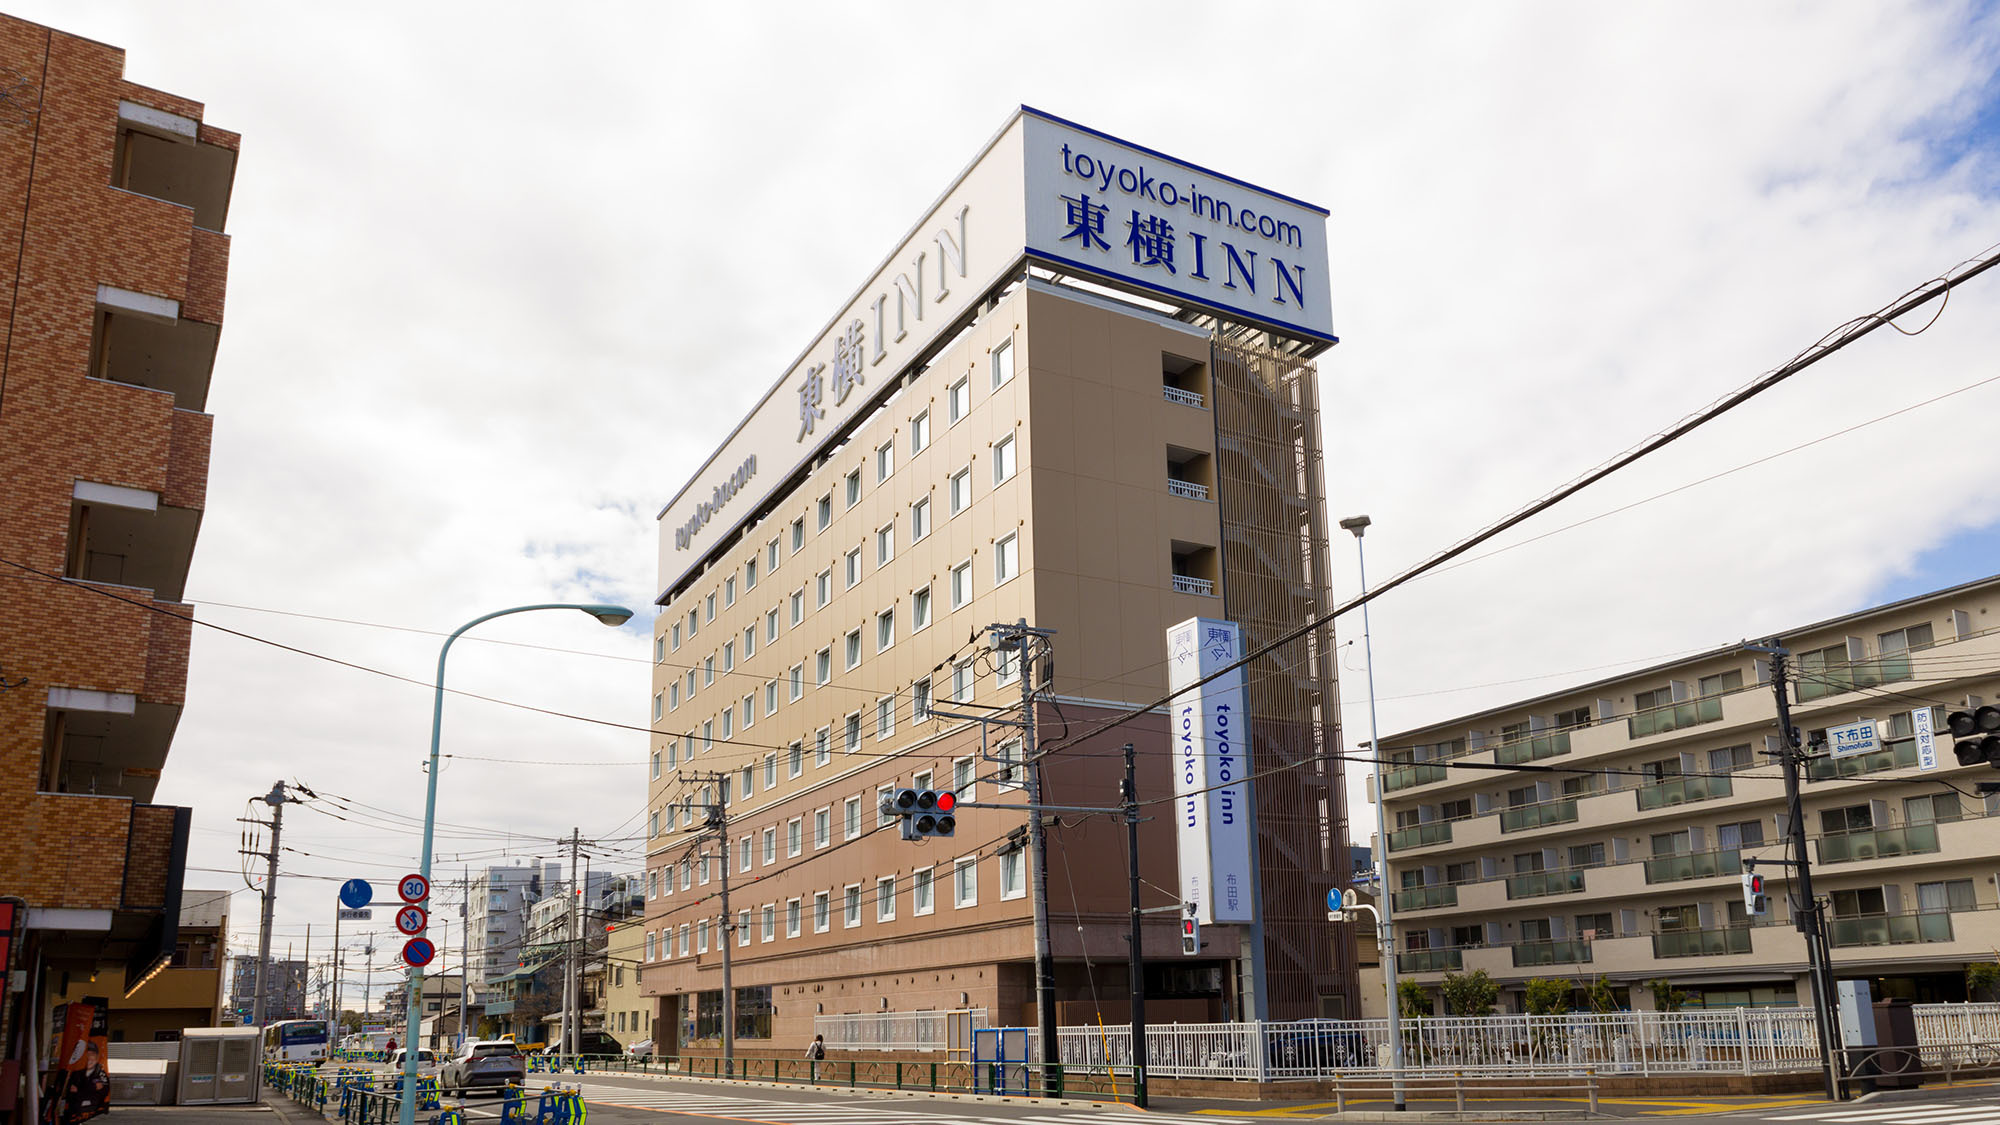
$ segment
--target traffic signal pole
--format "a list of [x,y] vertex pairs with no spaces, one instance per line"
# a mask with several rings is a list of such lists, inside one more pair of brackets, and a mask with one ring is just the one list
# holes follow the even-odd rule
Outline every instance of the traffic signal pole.
[[1142,917],[1138,827],[1140,822],[1136,791],[1136,760],[1134,743],[1128,742],[1123,745],[1125,769],[1122,794],[1127,833],[1130,921],[1128,972],[1131,996],[1131,1056],[1136,1103],[1141,1109],[1146,1106],[1144,1074],[1147,1063],[1147,1031],[1145,1005],[1144,963],[1141,925]]

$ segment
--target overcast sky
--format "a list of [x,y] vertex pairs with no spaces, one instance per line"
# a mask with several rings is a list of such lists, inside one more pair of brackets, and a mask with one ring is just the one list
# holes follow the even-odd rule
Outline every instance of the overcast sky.
[[[411,832],[328,815],[335,797],[418,817],[437,637],[296,615],[444,632],[491,608],[548,600],[618,600],[646,611],[616,633],[575,614],[526,614],[479,633],[566,651],[465,643],[453,655],[453,686],[570,714],[643,725],[658,509],[1017,105],[1028,104],[1329,208],[1336,347],[1320,360],[1330,517],[1369,513],[1370,576],[1382,579],[1780,363],[1828,331],[2000,240],[2000,10],[1989,4],[1010,4],[961,18],[953,5],[354,3],[332,6],[13,0],[9,12],[126,48],[128,78],[206,102],[206,120],[244,135],[231,209],[230,301],[209,405],[217,420],[207,509],[188,591],[204,620],[421,681],[403,684],[198,628],[186,710],[158,798],[197,808],[189,885],[240,889],[238,815],[278,778],[302,781],[326,800],[287,811],[285,872],[388,881],[413,865]],[[2000,416],[1995,382],[1406,587],[1373,608],[1382,723],[1388,732],[2000,570],[2000,442],[1961,427]],[[458,699],[448,705],[440,816],[440,868],[553,854],[572,825],[623,850],[594,862],[637,868],[644,734]],[[1721,422],[1509,535],[1515,543],[2000,375],[2000,272],[1968,284],[1922,336],[1878,333]],[[276,945],[327,949],[334,883],[282,880]],[[1348,743],[1366,739],[1359,647],[1344,652]],[[254,949],[255,895],[234,896],[237,947]],[[1358,584],[1345,538],[1334,547],[1336,597]]]

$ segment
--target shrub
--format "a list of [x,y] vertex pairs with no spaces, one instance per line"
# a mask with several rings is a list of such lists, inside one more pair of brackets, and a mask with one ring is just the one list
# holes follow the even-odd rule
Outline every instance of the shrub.
[[1498,994],[1498,987],[1487,972],[1482,969],[1468,974],[1447,974],[1441,983],[1440,992],[1449,1013],[1458,1016],[1485,1016],[1493,1013]]

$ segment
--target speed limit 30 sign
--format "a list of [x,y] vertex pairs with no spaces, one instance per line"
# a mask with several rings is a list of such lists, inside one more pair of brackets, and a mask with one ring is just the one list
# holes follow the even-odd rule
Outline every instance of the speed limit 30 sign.
[[427,899],[431,888],[429,880],[420,874],[413,873],[403,877],[398,884],[399,896],[407,903],[418,903]]

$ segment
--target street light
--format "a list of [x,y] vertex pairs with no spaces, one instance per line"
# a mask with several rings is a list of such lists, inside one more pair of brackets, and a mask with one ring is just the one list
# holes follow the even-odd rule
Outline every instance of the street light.
[[1378,846],[1377,865],[1378,947],[1387,996],[1388,1027],[1392,1053],[1394,1106],[1399,1111],[1406,1110],[1405,1089],[1405,1059],[1400,1027],[1400,1010],[1394,948],[1392,913],[1392,893],[1388,872],[1387,855],[1389,844],[1385,813],[1384,756],[1377,725],[1372,654],[1372,638],[1369,621],[1363,535],[1372,522],[1366,514],[1339,520],[1339,526],[1353,534],[1356,540],[1362,604],[1364,653],[1367,664],[1368,707],[1375,788],[1375,812]]
[[[453,643],[462,635],[474,627],[497,617],[540,610],[569,609],[584,612],[606,626],[617,627],[632,619],[633,611],[621,605],[554,603],[518,606],[486,614],[469,621],[454,631],[441,647],[435,684],[433,723],[430,744],[426,807],[422,843],[420,873],[427,884],[431,874],[446,659]],[[415,1040],[421,1029],[422,967],[411,968],[405,1030],[405,1046],[400,1117],[400,1125],[415,1125],[415,1111],[418,1053]]]

